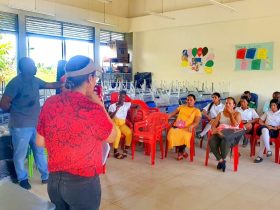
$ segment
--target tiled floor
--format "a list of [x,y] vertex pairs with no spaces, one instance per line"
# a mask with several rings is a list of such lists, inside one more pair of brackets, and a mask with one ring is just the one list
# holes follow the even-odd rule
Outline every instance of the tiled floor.
[[[208,167],[204,167],[205,149],[196,148],[196,155],[192,164],[189,160],[179,161],[175,161],[175,152],[169,152],[168,157],[163,160],[159,159],[159,151],[157,154],[156,164],[151,166],[149,157],[144,155],[140,151],[136,153],[135,160],[131,160],[130,156],[123,160],[117,160],[111,157],[108,159],[106,174],[101,176],[102,192],[102,197],[101,210],[129,210],[127,209],[140,210],[186,210],[209,209],[218,210],[259,210],[272,210],[280,209],[280,164],[274,164],[274,156],[270,158],[265,158],[263,162],[255,165],[249,155],[249,145],[246,149],[240,147],[241,154],[238,172],[233,172],[233,160],[228,160],[227,169],[225,173],[216,170],[216,161],[211,153]],[[32,192],[41,197],[48,199],[46,187],[40,184],[40,179],[38,173],[31,180],[32,188]]]

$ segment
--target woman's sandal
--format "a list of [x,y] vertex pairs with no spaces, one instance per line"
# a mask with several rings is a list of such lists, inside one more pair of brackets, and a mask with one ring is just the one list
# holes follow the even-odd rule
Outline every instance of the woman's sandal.
[[120,152],[115,152],[117,153],[114,153],[114,157],[117,159],[124,159],[124,158],[123,154],[118,153]]
[[183,160],[184,157],[182,153],[178,153],[177,161],[178,159],[178,161]]
[[128,152],[125,148],[125,150],[123,150],[123,154],[122,154],[125,159],[128,155]]
[[189,153],[185,152],[182,154],[185,159],[187,159],[188,158],[188,154]]

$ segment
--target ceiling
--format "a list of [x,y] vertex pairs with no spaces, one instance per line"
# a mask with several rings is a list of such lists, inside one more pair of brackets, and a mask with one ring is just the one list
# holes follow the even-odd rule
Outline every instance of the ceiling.
[[[61,4],[74,7],[79,8],[90,10],[103,13],[105,8],[106,14],[109,14],[121,17],[131,18],[134,17],[138,17],[148,15],[148,11],[162,12],[167,12],[185,9],[207,6],[212,4],[207,0],[112,0],[112,3],[102,3],[102,0],[46,0],[52,2],[56,4]],[[241,0],[217,0],[222,3],[226,3],[235,2]]]

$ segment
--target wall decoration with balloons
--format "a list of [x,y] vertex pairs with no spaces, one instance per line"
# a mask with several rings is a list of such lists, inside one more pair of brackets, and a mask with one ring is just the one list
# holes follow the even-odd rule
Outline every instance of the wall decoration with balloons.
[[244,71],[253,70],[272,70],[273,68],[273,42],[270,42],[266,43],[248,44],[240,45],[236,45],[235,69],[239,71],[240,70]]
[[195,48],[185,49],[182,51],[181,62],[181,67],[186,68],[191,72],[204,73],[204,72],[207,73],[211,74],[213,72],[214,60],[214,53],[211,51],[210,51],[208,47],[198,47],[200,48]]

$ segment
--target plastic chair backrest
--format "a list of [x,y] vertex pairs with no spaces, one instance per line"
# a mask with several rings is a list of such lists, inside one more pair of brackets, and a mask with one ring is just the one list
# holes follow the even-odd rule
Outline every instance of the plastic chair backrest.
[[161,134],[163,129],[168,125],[168,115],[164,113],[158,112],[154,112],[150,114],[149,114],[145,120],[141,121],[141,123],[144,123],[146,128],[142,131],[151,131],[151,133],[158,134],[160,133]]
[[134,104],[141,106],[142,109],[148,110],[150,108],[148,106],[144,101],[140,100],[132,100],[131,103]]
[[130,108],[129,112],[128,113],[128,119],[133,123],[145,120],[147,118],[148,114],[148,112],[144,109],[140,109]]

